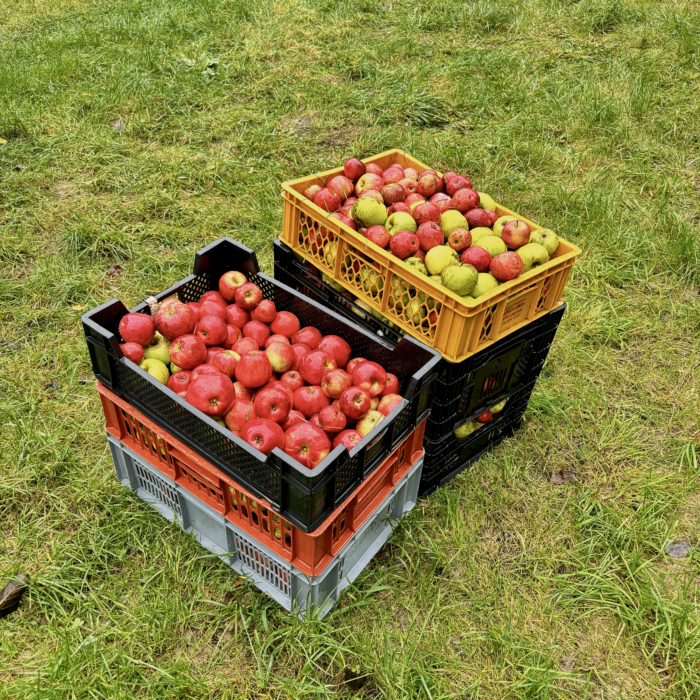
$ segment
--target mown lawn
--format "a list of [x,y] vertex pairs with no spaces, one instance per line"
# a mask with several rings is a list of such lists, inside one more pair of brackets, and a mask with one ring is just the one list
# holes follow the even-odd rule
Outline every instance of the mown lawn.
[[[18,612],[0,622],[0,698],[473,698],[700,698],[700,491],[698,462],[700,359],[700,11],[696,2],[502,0],[450,3],[439,0],[258,0],[0,0],[0,586],[18,570],[30,573],[34,585]],[[281,226],[280,182],[392,147],[402,147],[426,163],[469,173],[478,189],[556,231],[585,250],[564,294],[569,307],[519,434],[419,506],[325,621],[297,621],[118,485],[112,469],[79,321],[81,311],[116,296],[131,306],[189,273],[196,249],[225,234],[254,247],[265,270],[271,272],[271,244]],[[688,558],[671,559],[664,548],[677,539],[694,545]]]

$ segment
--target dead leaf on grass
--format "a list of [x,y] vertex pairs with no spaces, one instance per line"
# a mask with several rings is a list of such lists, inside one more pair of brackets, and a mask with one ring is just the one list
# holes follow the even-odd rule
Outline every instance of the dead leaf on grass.
[[691,549],[691,545],[687,542],[683,541],[677,541],[667,546],[665,550],[666,554],[672,558],[676,558],[675,559],[687,557],[690,553]]
[[116,278],[122,273],[123,269],[121,266],[115,263],[111,263],[107,276],[111,278]]
[[556,485],[561,485],[565,484],[566,480],[563,471],[556,472],[551,472],[551,482]]

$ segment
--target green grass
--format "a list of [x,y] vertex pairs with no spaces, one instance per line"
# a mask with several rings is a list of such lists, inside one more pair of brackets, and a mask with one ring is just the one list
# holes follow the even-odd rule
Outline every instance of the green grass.
[[[31,574],[33,585],[19,612],[0,622],[0,698],[483,698],[700,698],[699,519],[700,206],[700,14],[696,3],[607,0],[490,1],[260,0],[0,1],[0,139],[0,283],[0,572],[3,580],[19,570]],[[298,622],[116,483],[79,323],[80,311],[116,295],[129,306],[190,273],[194,251],[225,234],[256,248],[262,268],[271,272],[271,243],[281,228],[280,182],[392,147],[402,147],[426,163],[469,173],[480,190],[563,235],[585,250],[564,295],[569,307],[519,433],[413,511],[387,548],[388,557],[372,563],[326,620]],[[689,558],[671,561],[663,548],[676,538],[696,543]],[[551,484],[551,472],[565,473],[565,486]]]

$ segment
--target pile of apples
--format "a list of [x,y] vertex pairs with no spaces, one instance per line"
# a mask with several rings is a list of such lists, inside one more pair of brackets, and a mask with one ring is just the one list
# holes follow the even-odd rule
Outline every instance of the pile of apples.
[[[512,216],[497,216],[495,201],[486,194],[475,191],[468,177],[449,171],[440,178],[435,170],[427,169],[420,172],[394,163],[384,170],[376,164],[365,164],[354,157],[344,163],[344,174],[331,178],[324,188],[314,184],[304,191],[303,195],[349,227],[459,296],[474,299],[548,261],[559,245],[558,235],[548,229],[532,230],[529,224]],[[323,251],[327,261],[334,256],[334,242],[326,242]]]
[[324,335],[313,326],[302,327],[296,314],[277,310],[273,301],[263,299],[262,290],[242,273],[233,270],[221,276],[217,290],[204,293],[198,302],[181,303],[176,297],[163,300],[154,316],[130,312],[119,321],[122,353],[177,394],[266,455],[277,446],[305,467],[314,468],[339,444],[351,449],[401,403],[398,379],[375,362],[352,356],[351,346],[337,335]]

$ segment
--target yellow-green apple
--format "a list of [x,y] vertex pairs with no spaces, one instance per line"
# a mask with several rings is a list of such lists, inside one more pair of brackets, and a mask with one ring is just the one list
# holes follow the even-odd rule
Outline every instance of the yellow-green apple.
[[384,420],[385,416],[377,410],[369,410],[366,414],[357,421],[355,428],[359,434],[363,437],[367,435],[380,423]]
[[491,235],[492,236],[485,236],[473,243],[473,246],[484,248],[493,257],[507,251],[507,247],[504,241],[499,237]]
[[529,243],[517,249],[516,253],[520,256],[523,262],[523,274],[547,262],[549,258],[547,251],[542,245],[534,243]]
[[416,232],[418,226],[415,220],[411,214],[406,212],[396,212],[387,219],[385,225],[386,228],[392,236],[400,231],[408,231],[414,233]]
[[140,368],[144,370],[152,376],[158,381],[163,384],[167,384],[170,375],[167,366],[159,360],[152,358],[145,359],[139,364]]
[[403,400],[401,396],[397,394],[387,394],[382,397],[377,408],[377,410],[385,416],[388,416]]
[[290,371],[296,359],[295,353],[291,345],[288,343],[273,343],[264,350],[269,360],[273,371],[277,373],[284,373]]

